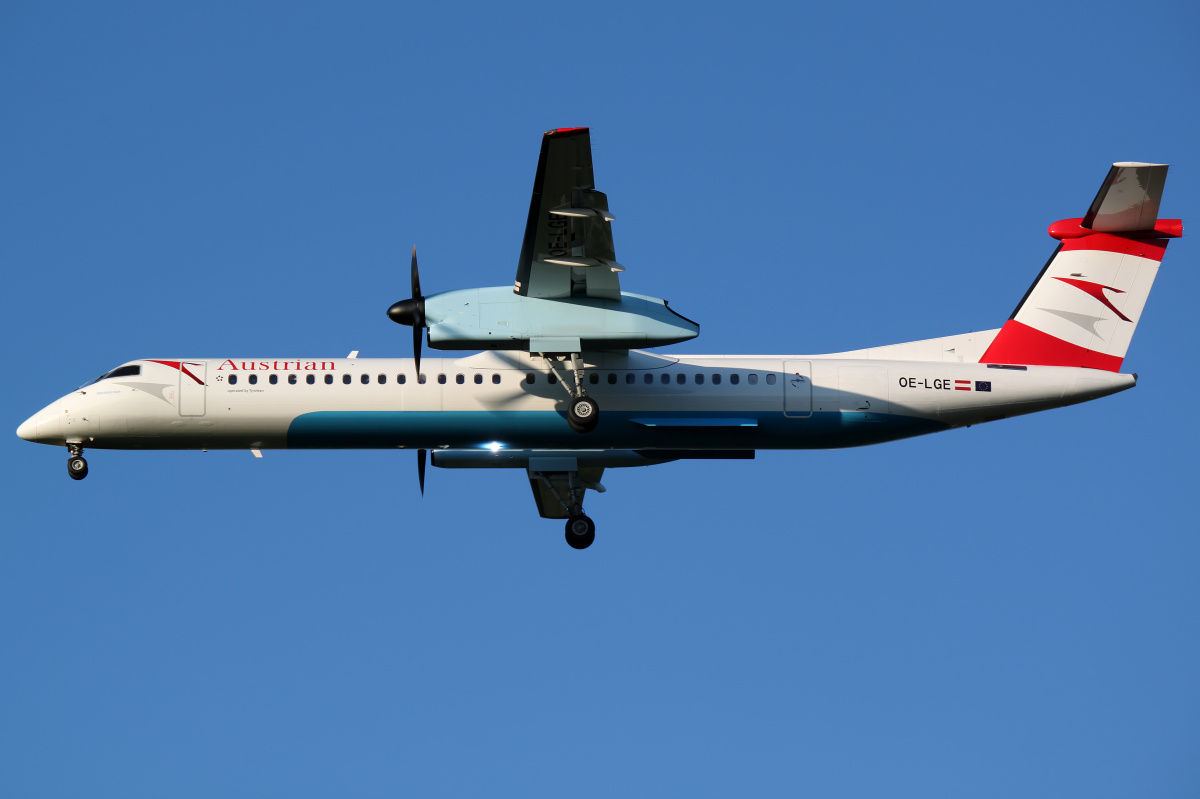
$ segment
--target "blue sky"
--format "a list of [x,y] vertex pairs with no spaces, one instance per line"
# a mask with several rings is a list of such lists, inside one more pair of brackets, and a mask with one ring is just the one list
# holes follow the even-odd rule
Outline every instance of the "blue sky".
[[[1142,377],[1136,389],[1086,405],[867,449],[762,454],[754,461],[678,463],[606,474],[607,494],[590,499],[598,543],[582,554],[564,546],[561,523],[539,519],[522,474],[432,470],[421,499],[411,452],[91,453],[89,479],[70,482],[58,450],[0,437],[6,515],[0,560],[0,795],[29,797],[494,795],[1194,796],[1200,788],[1200,600],[1194,421],[1196,254],[1188,236],[1172,244],[1124,366]],[[1054,248],[1045,226],[1083,213],[1113,160],[1170,162],[1162,213],[1198,224],[1196,10],[1188,3],[1105,4],[618,4],[455,4],[416,9],[397,4],[9,5],[0,28],[0,255],[4,269],[2,417],[10,427],[81,382],[132,357],[408,356],[410,335],[383,315],[407,290],[407,250],[418,245],[426,291],[505,284],[513,279],[542,130],[592,126],[597,187],[609,194],[625,289],[662,297],[702,326],[701,337],[675,352],[821,353],[998,327]]]

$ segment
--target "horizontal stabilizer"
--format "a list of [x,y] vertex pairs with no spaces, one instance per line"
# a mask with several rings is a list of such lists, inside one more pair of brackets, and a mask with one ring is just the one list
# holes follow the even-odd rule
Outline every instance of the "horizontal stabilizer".
[[1133,162],[1114,163],[1087,213],[1081,223],[1082,227],[1098,232],[1116,233],[1154,230],[1157,221],[1168,165]]

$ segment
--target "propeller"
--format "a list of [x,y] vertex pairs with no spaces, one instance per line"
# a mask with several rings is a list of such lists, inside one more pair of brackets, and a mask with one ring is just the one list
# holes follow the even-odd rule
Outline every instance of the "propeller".
[[[425,326],[425,300],[421,292],[416,247],[414,246],[412,253],[410,278],[411,284],[411,297],[406,300],[397,301],[388,308],[387,315],[394,322],[413,327],[413,348],[416,372],[420,374],[422,330]],[[427,449],[417,449],[417,466],[419,486],[422,496],[424,491],[427,456]]]
[[387,314],[390,319],[399,324],[410,325],[413,329],[413,347],[416,370],[419,375],[420,369],[422,329],[425,325],[425,301],[421,292],[416,251],[415,245],[412,252],[411,269],[411,287],[412,295],[410,299],[398,301],[389,307]]

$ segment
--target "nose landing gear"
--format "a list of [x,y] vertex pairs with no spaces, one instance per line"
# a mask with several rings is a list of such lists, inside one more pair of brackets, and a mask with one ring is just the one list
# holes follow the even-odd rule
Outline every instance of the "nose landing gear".
[[83,480],[88,474],[88,465],[86,461],[82,456],[83,450],[81,446],[77,444],[69,444],[68,449],[70,453],[67,463],[67,468],[69,476],[75,480]]

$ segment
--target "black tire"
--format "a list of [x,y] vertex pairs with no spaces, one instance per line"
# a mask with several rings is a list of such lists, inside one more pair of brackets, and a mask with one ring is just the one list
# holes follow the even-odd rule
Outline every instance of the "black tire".
[[589,432],[595,428],[599,420],[599,405],[591,396],[584,396],[573,399],[568,406],[567,419],[571,428],[577,432],[584,433]]
[[73,456],[68,459],[68,473],[71,478],[77,480],[82,480],[88,475],[88,466],[86,460],[80,456]]
[[575,549],[587,549],[595,540],[595,523],[585,515],[580,514],[570,517],[567,521],[565,531],[565,537],[568,544]]

